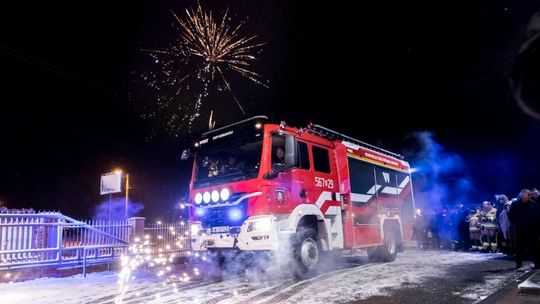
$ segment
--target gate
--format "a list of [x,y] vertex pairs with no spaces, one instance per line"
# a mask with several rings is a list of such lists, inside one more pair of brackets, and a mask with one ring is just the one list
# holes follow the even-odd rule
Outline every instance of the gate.
[[59,267],[82,266],[112,262],[128,251],[130,226],[127,221],[119,221],[108,223],[92,221],[88,223],[76,220],[59,213],[39,213],[35,214],[0,214],[0,270],[4,269],[39,266],[52,266]]

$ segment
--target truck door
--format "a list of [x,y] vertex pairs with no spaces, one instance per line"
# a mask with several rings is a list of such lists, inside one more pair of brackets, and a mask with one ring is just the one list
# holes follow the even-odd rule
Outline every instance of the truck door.
[[324,224],[329,237],[328,244],[330,249],[342,249],[344,244],[343,225],[343,221],[340,197],[340,193],[336,161],[334,150],[313,144],[311,151],[313,167],[312,172],[313,176],[311,181],[307,185],[310,189],[308,196],[310,202],[316,205],[324,216]]
[[[275,187],[274,198],[277,202],[276,211],[289,212],[297,205],[308,201],[308,185],[312,176],[310,169],[308,146],[305,142],[298,140],[292,135],[288,135],[276,133],[272,135],[272,145],[271,149],[272,155],[271,160],[272,170],[275,172],[280,172],[274,182]],[[298,158],[294,160],[286,159],[290,154],[294,154]],[[295,153],[291,153],[291,149],[295,149]]]

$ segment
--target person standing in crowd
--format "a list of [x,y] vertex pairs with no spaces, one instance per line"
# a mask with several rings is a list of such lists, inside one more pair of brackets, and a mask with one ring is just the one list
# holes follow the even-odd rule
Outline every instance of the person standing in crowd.
[[418,248],[424,248],[428,245],[427,234],[427,224],[426,219],[421,209],[416,209],[415,212],[415,218],[413,232],[416,239]]
[[439,249],[440,247],[440,239],[438,223],[437,218],[438,220],[438,214],[437,210],[433,209],[430,218],[429,217],[427,236],[431,244],[435,249]]
[[450,217],[448,213],[448,209],[446,207],[442,207],[436,218],[436,225],[438,229],[439,241],[439,248],[447,249],[451,249],[451,235],[452,227]]
[[500,234],[498,239],[502,240],[500,242],[500,249],[503,253],[508,254],[513,254],[512,245],[512,239],[513,229],[511,229],[510,221],[508,217],[508,213],[511,207],[512,201],[507,200],[504,206],[502,207],[502,211],[499,216],[499,224]]
[[540,265],[538,250],[538,246],[540,210],[537,203],[531,200],[531,191],[527,189],[524,189],[520,191],[517,201],[512,203],[509,213],[510,222],[514,230],[515,250],[515,256],[516,268],[520,268],[525,258],[525,254],[528,253],[534,264],[534,268],[538,269]]
[[469,212],[468,211],[463,203],[458,203],[457,208],[454,213],[452,219],[454,230],[454,250],[466,250],[470,249],[469,233],[469,229],[468,216]]
[[505,239],[503,232],[500,225],[501,214],[506,207],[506,203],[509,201],[507,196],[503,194],[498,194],[500,195],[495,195],[495,200],[496,216],[497,230],[496,235],[497,243],[497,247],[499,250],[503,250],[503,247],[507,245],[503,243]]
[[540,191],[535,187],[536,188],[532,188],[531,193],[531,200],[537,203],[540,203],[539,201],[539,197]]
[[494,251],[497,249],[496,234],[497,226],[496,221],[496,217],[497,209],[492,206],[491,202],[487,201],[484,201],[480,213],[480,226],[481,230],[482,250],[487,251]]
[[469,227],[470,240],[471,244],[471,249],[474,250],[480,250],[481,248],[480,237],[479,216],[480,213],[478,209],[471,209],[468,217]]

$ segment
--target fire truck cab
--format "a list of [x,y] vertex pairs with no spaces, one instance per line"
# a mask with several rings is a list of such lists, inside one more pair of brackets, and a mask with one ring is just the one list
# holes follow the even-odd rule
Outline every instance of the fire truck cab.
[[281,124],[268,124],[266,116],[257,116],[203,134],[195,144],[196,149],[190,189],[191,246],[194,251],[218,250],[263,251],[288,250],[304,271],[313,270],[322,258],[322,253],[331,251],[349,255],[359,250],[367,250],[370,258],[392,262],[403,248],[403,241],[411,239],[414,216],[414,204],[409,164],[396,154],[362,142],[318,125],[311,125],[306,128],[296,128]]

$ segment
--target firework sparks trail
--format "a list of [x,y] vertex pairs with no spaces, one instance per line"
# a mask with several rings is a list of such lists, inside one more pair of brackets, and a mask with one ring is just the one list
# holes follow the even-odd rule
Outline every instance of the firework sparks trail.
[[[193,123],[200,115],[201,107],[211,87],[215,88],[219,91],[227,91],[234,100],[241,112],[245,115],[245,110],[233,92],[232,85],[228,77],[229,73],[235,73],[257,84],[268,87],[267,82],[256,72],[252,68],[252,63],[257,60],[257,54],[261,51],[264,44],[256,42],[257,35],[245,36],[240,34],[244,21],[235,26],[229,25],[230,18],[228,8],[220,18],[215,18],[213,12],[204,10],[199,2],[196,8],[186,9],[184,19],[172,12],[179,30],[176,43],[165,49],[145,49],[160,67],[160,71],[144,74],[143,78],[150,87],[158,91],[157,109],[145,114],[143,118],[157,117],[159,112],[165,112],[165,118],[166,132],[177,133],[185,124],[190,128]],[[188,91],[196,94],[189,96],[184,96]]]

